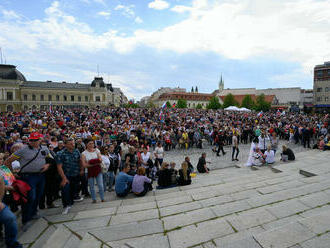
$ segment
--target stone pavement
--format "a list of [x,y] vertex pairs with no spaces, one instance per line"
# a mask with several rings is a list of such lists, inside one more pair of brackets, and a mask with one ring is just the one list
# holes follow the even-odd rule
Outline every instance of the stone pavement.
[[[179,248],[187,247],[210,248],[214,247],[229,248],[305,248],[330,248],[330,173],[329,152],[322,152],[315,150],[307,150],[296,154],[297,160],[286,164],[278,163],[274,165],[275,171],[268,167],[260,167],[255,170],[234,163],[221,170],[213,170],[210,174],[204,175],[198,174],[190,186],[178,187],[150,192],[144,198],[137,198],[130,196],[125,199],[118,199],[113,192],[105,194],[107,202],[103,203],[92,204],[90,199],[86,199],[82,202],[75,204],[68,215],[61,215],[62,208],[41,211],[45,218],[40,219],[25,233],[20,236],[20,242],[24,243],[26,247],[39,247],[50,248],[54,247],[119,248]],[[298,173],[300,169],[317,174],[309,178]],[[226,161],[216,163],[215,157],[212,165],[216,168]],[[198,158],[199,154],[191,154],[194,166],[196,161],[193,155]],[[171,158],[179,162],[182,158],[177,158],[172,154]],[[214,159],[210,153],[209,158]]]

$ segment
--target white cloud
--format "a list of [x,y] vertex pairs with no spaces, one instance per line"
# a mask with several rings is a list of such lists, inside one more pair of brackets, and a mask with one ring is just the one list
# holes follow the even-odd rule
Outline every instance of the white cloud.
[[[161,50],[170,50],[178,53],[201,52],[205,51],[212,52],[231,59],[244,59],[260,56],[288,61],[292,61],[302,64],[304,71],[309,72],[314,65],[322,63],[330,57],[330,1],[302,0],[280,0],[276,1],[270,0],[226,0],[210,4],[205,0],[195,0],[191,6],[176,8],[177,12],[189,11],[189,17],[180,22],[157,31],[148,31],[141,29],[136,30],[133,35],[124,36],[115,30],[109,30],[100,34],[96,33],[88,24],[79,21],[74,17],[63,12],[59,2],[55,1],[45,10],[46,18],[38,20],[0,20],[1,42],[3,46],[13,50],[26,50],[30,51],[42,47],[49,49],[62,50],[79,53],[81,51],[87,52],[108,49],[112,49],[120,53],[128,53],[141,44]],[[119,5],[114,9],[121,11],[131,18],[137,18],[133,10],[134,6]]]
[[135,22],[139,24],[143,23],[143,20],[138,16],[135,18]]
[[192,7],[185,6],[181,5],[178,5],[174,6],[172,9],[171,7],[171,11],[175,12],[180,13],[188,12],[192,10]]
[[111,14],[110,11],[101,11],[97,13],[98,15],[106,18],[107,20],[109,18]]
[[120,4],[115,7],[115,10],[120,11],[122,11],[122,14],[127,17],[131,18],[135,17],[135,13],[133,9],[136,6],[134,5],[124,5]]
[[2,10],[2,13],[5,19],[19,19],[20,17],[15,11],[11,10],[4,10],[6,9]]
[[149,3],[148,6],[148,7],[152,9],[161,10],[169,8],[169,3],[163,0],[154,0],[154,1]]

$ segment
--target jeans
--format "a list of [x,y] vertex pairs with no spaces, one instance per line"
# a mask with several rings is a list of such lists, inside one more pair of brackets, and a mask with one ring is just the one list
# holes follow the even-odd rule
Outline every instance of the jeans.
[[103,183],[104,191],[106,191],[107,187],[108,185],[108,188],[109,192],[112,188],[114,182],[115,176],[113,171],[109,171],[104,173],[103,174]]
[[28,201],[26,204],[22,205],[22,223],[24,224],[31,220],[34,215],[37,214],[37,208],[43,194],[45,183],[45,178],[44,174],[30,174],[26,173],[21,175],[21,179],[30,185],[31,189],[28,194]]
[[4,224],[5,230],[5,242],[8,248],[20,248],[23,246],[19,244],[17,240],[17,234],[18,232],[17,227],[16,216],[11,212],[9,208],[5,205],[4,210],[3,208],[0,212],[0,223],[3,224]]
[[78,187],[79,185],[80,177],[79,175],[73,177],[67,176],[69,183],[62,187],[61,191],[62,199],[62,203],[64,208],[68,206],[72,206],[74,202],[74,197],[76,196]]
[[236,151],[236,155],[235,159],[237,159],[239,152],[239,148],[237,147],[238,148],[234,147],[233,146],[232,153],[232,159],[234,159],[235,149]]
[[118,193],[116,191],[116,195],[119,197],[123,197],[127,196],[130,191],[132,187],[132,183],[130,182],[128,182],[127,185],[127,187],[124,192]]
[[100,196],[101,200],[104,200],[104,193],[103,182],[103,178],[102,173],[100,173],[96,176],[98,177],[92,177],[88,179],[89,187],[90,187],[90,191],[92,199],[92,200],[96,200],[95,190],[94,187],[95,181],[95,179],[98,186]]

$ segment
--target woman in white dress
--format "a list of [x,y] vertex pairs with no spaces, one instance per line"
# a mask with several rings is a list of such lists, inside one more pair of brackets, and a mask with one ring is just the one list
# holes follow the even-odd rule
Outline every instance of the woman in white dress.
[[251,166],[253,165],[253,161],[254,161],[253,155],[255,151],[255,149],[257,146],[258,142],[259,142],[257,137],[252,141],[251,145],[248,159],[245,165],[246,166]]
[[268,145],[267,149],[264,154],[265,156],[265,160],[267,164],[273,164],[275,161],[275,154],[273,150],[271,150],[271,145]]

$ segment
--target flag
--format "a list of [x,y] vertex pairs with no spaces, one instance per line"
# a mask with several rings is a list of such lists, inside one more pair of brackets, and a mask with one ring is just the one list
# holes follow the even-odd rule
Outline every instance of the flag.
[[260,111],[257,116],[258,117],[260,117],[261,118],[263,114],[263,111]]
[[166,108],[166,102],[164,102],[161,108],[163,109]]
[[49,112],[52,113],[52,103],[50,101],[49,106]]
[[163,117],[164,115],[162,109],[160,112],[159,119],[162,123],[163,121]]
[[176,107],[176,103],[173,103],[172,108],[175,108]]

